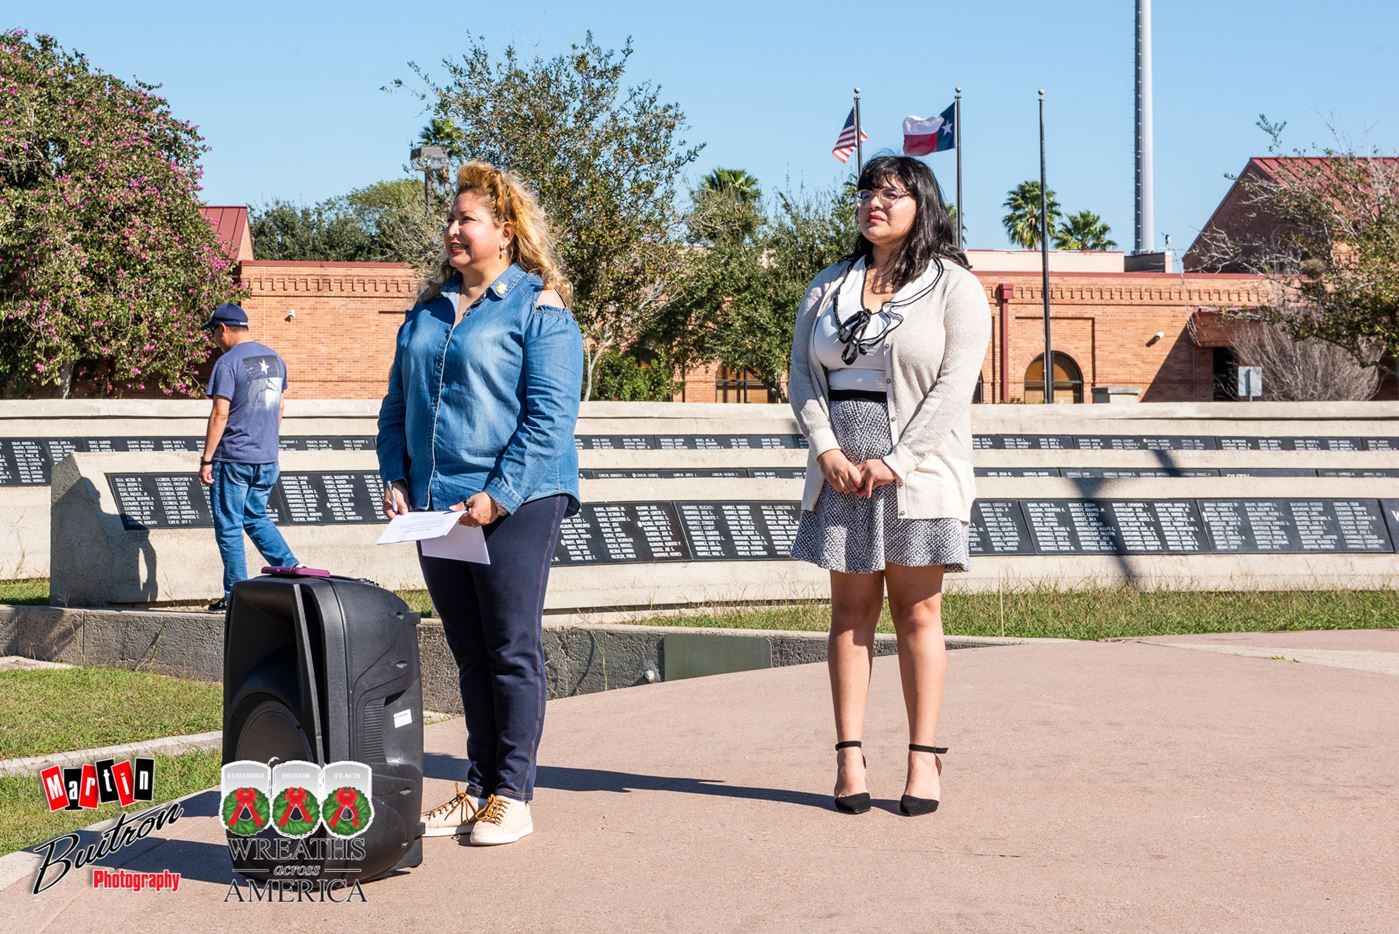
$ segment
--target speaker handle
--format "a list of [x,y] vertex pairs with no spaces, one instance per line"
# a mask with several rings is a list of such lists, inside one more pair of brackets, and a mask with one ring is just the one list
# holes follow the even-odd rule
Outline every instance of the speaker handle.
[[307,693],[311,702],[312,723],[315,740],[315,747],[320,764],[325,764],[328,760],[325,748],[320,707],[320,699],[313,656],[309,639],[309,633],[303,603],[303,585],[297,582],[293,587],[295,621],[299,634],[302,659],[302,675],[305,680]]

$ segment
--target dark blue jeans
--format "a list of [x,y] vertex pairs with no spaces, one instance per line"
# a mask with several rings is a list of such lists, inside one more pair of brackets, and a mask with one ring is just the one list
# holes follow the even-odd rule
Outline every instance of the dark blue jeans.
[[215,461],[212,468],[214,482],[209,491],[215,534],[224,567],[223,584],[224,597],[228,596],[234,583],[247,579],[243,535],[245,530],[267,563],[274,566],[290,566],[298,563],[279,531],[266,516],[268,497],[279,476],[278,464],[249,464]]
[[561,494],[526,502],[515,512],[485,528],[490,565],[419,556],[425,582],[458,668],[467,732],[467,789],[477,795],[500,794],[526,802],[533,798],[537,753],[545,714],[546,688],[541,619],[550,566],[569,498]]

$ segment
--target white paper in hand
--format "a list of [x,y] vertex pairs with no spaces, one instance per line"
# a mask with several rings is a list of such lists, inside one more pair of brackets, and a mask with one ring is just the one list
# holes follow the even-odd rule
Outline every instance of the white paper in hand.
[[414,541],[444,536],[455,527],[460,516],[460,512],[442,511],[421,511],[403,513],[393,518],[378,540],[377,545]]
[[[490,564],[484,533],[481,527],[456,524],[448,533],[439,537],[422,539],[421,550],[423,556]],[[462,513],[452,513],[458,517]]]

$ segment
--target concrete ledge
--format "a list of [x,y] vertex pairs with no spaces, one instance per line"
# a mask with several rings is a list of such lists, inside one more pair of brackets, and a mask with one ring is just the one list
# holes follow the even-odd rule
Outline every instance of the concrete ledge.
[[[683,635],[696,637],[685,641],[686,656],[679,668],[697,675],[739,670],[723,660],[734,653],[718,649],[723,643],[741,640],[755,642],[738,655],[752,660],[761,656],[770,662],[757,667],[781,667],[825,661],[827,633],[818,631],[789,631],[545,622],[543,637],[550,698],[560,698],[661,681],[667,666],[665,637]],[[13,628],[15,643],[4,652],[40,660],[127,668],[210,682],[222,680],[224,618],[218,614],[139,610],[90,610],[0,605],[0,633]],[[458,714],[461,707],[456,667],[439,621],[428,619],[418,626],[424,708]],[[1018,639],[953,637],[946,640],[949,649],[1020,643]],[[879,634],[874,647],[877,657],[896,654],[895,636]],[[706,652],[706,640],[713,639],[714,653]],[[671,657],[672,670],[683,660]],[[681,650],[672,642],[672,653]]]

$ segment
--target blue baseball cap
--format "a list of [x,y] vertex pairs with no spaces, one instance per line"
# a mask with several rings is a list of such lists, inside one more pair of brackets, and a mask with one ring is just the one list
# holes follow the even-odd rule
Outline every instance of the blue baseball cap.
[[210,330],[220,324],[248,327],[249,320],[246,313],[239,305],[231,303],[224,303],[217,307],[209,320],[201,329]]

